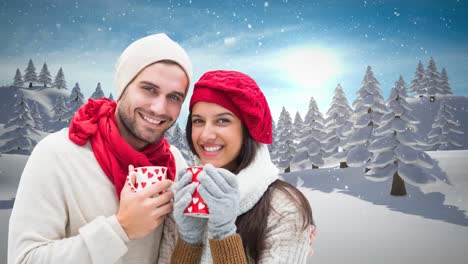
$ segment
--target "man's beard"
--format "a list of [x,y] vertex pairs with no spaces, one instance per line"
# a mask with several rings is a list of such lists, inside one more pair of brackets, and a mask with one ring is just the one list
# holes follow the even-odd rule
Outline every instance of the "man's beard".
[[[125,110],[122,110],[118,109],[118,115],[121,122],[127,132],[133,137],[147,144],[153,144],[159,141],[163,137],[167,130],[175,124],[175,122],[172,122],[170,126],[167,128],[161,131],[161,134],[154,139],[151,139],[145,138],[141,135],[139,135],[136,119],[136,118],[132,120],[125,114]],[[145,129],[151,133],[156,134],[153,129],[149,128],[143,128],[141,129]],[[169,119],[168,121],[165,122],[169,122]],[[138,115],[138,113],[135,114]]]

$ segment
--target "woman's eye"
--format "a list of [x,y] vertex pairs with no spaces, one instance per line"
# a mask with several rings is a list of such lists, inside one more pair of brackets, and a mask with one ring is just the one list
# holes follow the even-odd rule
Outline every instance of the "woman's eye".
[[195,124],[199,124],[203,123],[203,120],[199,119],[192,119],[192,123]]
[[225,124],[230,123],[230,120],[226,118],[222,118],[224,119],[219,119],[217,122],[221,124]]

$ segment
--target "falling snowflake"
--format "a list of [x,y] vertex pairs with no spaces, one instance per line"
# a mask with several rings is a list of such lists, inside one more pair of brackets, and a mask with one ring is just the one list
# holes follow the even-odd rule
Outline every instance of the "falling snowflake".
[[265,0],[264,6],[265,8],[269,6],[269,3],[266,1]]
[[252,27],[252,25],[250,24],[248,24],[248,28],[251,29]]

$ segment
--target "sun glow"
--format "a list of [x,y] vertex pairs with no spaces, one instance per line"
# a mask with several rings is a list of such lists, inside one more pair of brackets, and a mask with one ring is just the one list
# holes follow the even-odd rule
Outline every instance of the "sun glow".
[[325,48],[302,48],[285,52],[281,57],[280,62],[281,68],[286,71],[287,75],[286,78],[303,88],[324,88],[323,86],[328,82],[333,80],[339,71],[339,64],[335,54],[333,51]]

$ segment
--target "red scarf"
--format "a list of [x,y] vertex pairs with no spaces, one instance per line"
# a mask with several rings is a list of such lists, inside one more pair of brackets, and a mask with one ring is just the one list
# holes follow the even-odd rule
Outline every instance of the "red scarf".
[[79,145],[85,145],[88,140],[90,140],[94,154],[99,164],[109,179],[114,183],[118,198],[120,199],[120,194],[126,180],[128,173],[128,165],[132,164],[134,167],[147,166],[165,166],[168,168],[167,173],[167,178],[171,180],[175,179],[175,161],[170,149],[170,145],[164,137],[157,143],[149,145],[141,152],[135,150],[122,138],[119,132],[115,118],[116,103],[107,99],[89,99],[87,103],[81,107],[75,114],[71,121],[69,132],[69,136],[70,140]]

